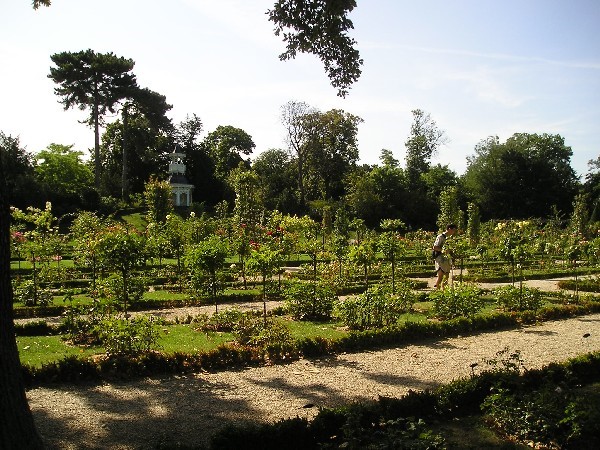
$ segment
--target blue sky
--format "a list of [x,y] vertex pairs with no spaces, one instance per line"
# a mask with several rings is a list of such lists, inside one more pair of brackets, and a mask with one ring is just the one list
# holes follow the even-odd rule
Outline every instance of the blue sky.
[[489,136],[497,136],[503,141],[517,132],[560,134],[573,151],[572,166],[580,176],[588,172],[588,161],[600,155],[600,0],[360,0],[351,15],[355,28],[352,33],[364,60],[363,74],[345,99],[338,98],[316,56],[300,55],[295,61],[281,62],[277,57],[285,48],[265,14],[274,0],[53,0],[53,6],[34,11],[29,0],[2,0],[0,38],[0,131],[19,138],[28,151],[37,152],[51,143],[72,144],[86,154],[93,145],[93,130],[77,122],[88,114],[77,110],[64,111],[53,91],[55,85],[48,77],[52,53],[90,49],[133,59],[139,84],[165,95],[173,108],[169,115],[176,124],[190,114],[197,114],[204,122],[204,135],[220,125],[233,125],[250,133],[256,145],[255,155],[270,148],[285,148],[283,127],[280,121],[281,106],[291,100],[303,101],[323,112],[336,107],[363,118],[358,135],[361,163],[378,164],[381,149],[389,149],[402,164],[414,108],[429,112],[449,140],[433,159],[462,175],[477,143]]

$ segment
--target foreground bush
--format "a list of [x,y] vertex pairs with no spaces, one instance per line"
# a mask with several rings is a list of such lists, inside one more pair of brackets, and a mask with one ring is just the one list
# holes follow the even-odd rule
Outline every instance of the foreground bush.
[[158,348],[158,340],[160,331],[156,320],[152,317],[143,316],[139,316],[132,319],[112,317],[106,319],[100,324],[101,330],[101,345],[105,348],[108,355],[136,355],[149,352]]
[[293,282],[288,284],[284,292],[285,304],[285,308],[295,320],[328,320],[332,317],[333,306],[337,296],[334,290],[330,287],[322,283],[317,284],[302,282]]
[[539,289],[522,286],[508,285],[494,289],[493,294],[496,296],[498,304],[506,311],[525,311],[527,310],[536,311],[542,306],[542,293]]
[[440,319],[451,319],[459,317],[472,317],[482,309],[484,305],[481,295],[481,289],[473,284],[465,283],[461,283],[457,285],[454,284],[444,289],[434,291],[430,293],[430,299],[434,304],[432,309],[434,316]]
[[600,449],[600,392],[588,392],[584,389],[569,389],[551,384],[533,392],[511,391],[507,389],[500,389],[485,399],[482,404],[482,408],[490,425],[505,434],[523,442],[529,441],[565,449]]
[[377,285],[370,288],[362,294],[336,302],[335,307],[335,314],[345,325],[354,330],[362,330],[386,327],[395,324],[400,316],[405,313],[410,312],[416,300],[416,296],[408,284],[400,284],[395,293],[392,293],[390,286],[384,285]]
[[233,331],[238,343],[243,346],[247,346],[258,349],[273,359],[283,359],[289,354],[296,353],[294,340],[289,329],[281,322],[269,317],[258,317],[248,314],[242,316],[235,326]]

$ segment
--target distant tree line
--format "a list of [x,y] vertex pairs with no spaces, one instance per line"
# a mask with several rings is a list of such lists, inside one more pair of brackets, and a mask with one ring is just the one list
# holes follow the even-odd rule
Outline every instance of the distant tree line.
[[[256,147],[250,134],[232,125],[222,125],[204,135],[202,119],[193,113],[176,125],[166,116],[171,107],[164,96],[137,84],[133,61],[110,53],[104,54],[88,51],[54,53],[49,76],[56,84],[55,92],[66,109],[76,107],[90,113],[85,121],[94,131],[94,147],[87,162],[81,150],[54,142],[32,154],[22,147],[18,138],[0,133],[0,139],[10,203],[18,208],[41,207],[49,200],[58,217],[80,210],[107,212],[129,205],[143,206],[143,193],[149,180],[165,181],[170,154],[176,147],[185,154],[188,181],[195,186],[192,209],[197,213],[230,214],[242,191],[253,190],[254,210],[277,210],[285,214],[309,215],[319,220],[342,211],[374,228],[386,219],[399,219],[410,229],[435,229],[442,196],[451,188],[458,209],[466,211],[469,203],[477,205],[482,219],[508,219],[545,218],[570,214],[576,194],[583,194],[592,220],[598,219],[598,160],[590,162],[590,172],[582,183],[571,166],[572,150],[560,135],[516,133],[504,142],[493,136],[482,140],[468,159],[466,172],[459,176],[446,165],[432,164],[432,160],[448,137],[427,112],[416,108],[405,145],[404,165],[387,149],[381,149],[380,164],[360,165],[357,137],[361,118],[343,110],[320,111],[301,101],[290,101],[281,107],[281,124],[286,136],[283,148],[266,149],[251,159]],[[104,121],[108,111],[117,116],[111,124]]]
[[[106,212],[129,205],[143,206],[145,185],[152,179],[166,180],[169,157],[175,146],[185,153],[188,179],[195,186],[193,210],[198,213],[232,213],[241,188],[253,190],[254,201],[259,209],[280,211],[285,214],[308,214],[319,220],[340,210],[374,228],[385,219],[399,219],[411,229],[435,229],[442,195],[452,187],[459,208],[466,211],[469,202],[478,205],[482,220],[564,217],[571,213],[576,195],[584,195],[590,220],[598,220],[600,191],[600,158],[589,162],[589,173],[580,181],[569,163],[573,152],[560,135],[516,133],[503,143],[495,136],[481,141],[468,159],[466,172],[459,176],[445,165],[431,163],[432,156],[445,137],[430,116],[420,110],[413,111],[414,122],[407,142],[404,165],[387,149],[381,149],[379,164],[363,165],[358,163],[357,132],[361,119],[342,110],[318,111],[295,101],[283,106],[282,122],[289,131],[286,148],[268,149],[251,159],[255,145],[249,133],[230,125],[219,126],[202,138],[203,125],[199,117],[193,114],[174,126],[166,119],[163,126],[156,126],[132,104],[126,122],[121,118],[107,125],[101,137],[99,186],[95,187],[94,172],[96,166],[93,155],[88,161],[83,161],[83,153],[70,146],[53,143],[37,153],[28,152],[16,138],[0,132],[0,144],[10,205],[22,208],[30,206],[42,207],[50,200],[57,216],[84,210]],[[123,146],[128,147],[127,197],[123,196]],[[302,112],[290,119],[289,109]]]

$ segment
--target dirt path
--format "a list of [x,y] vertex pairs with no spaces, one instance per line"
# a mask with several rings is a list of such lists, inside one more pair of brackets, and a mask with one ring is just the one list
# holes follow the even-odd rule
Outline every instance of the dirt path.
[[[240,370],[145,379],[124,383],[43,386],[28,390],[27,396],[38,427],[49,449],[152,449],[159,443],[178,443],[189,446],[207,443],[215,432],[229,422],[258,421],[268,422],[290,417],[314,417],[319,407],[334,406],[358,400],[373,400],[380,396],[401,396],[411,389],[420,391],[471,374],[471,364],[477,362],[479,368],[485,367],[484,361],[507,346],[512,350],[520,350],[527,369],[540,367],[554,361],[561,361],[585,352],[600,351],[600,313],[588,316],[559,321],[513,330],[431,341],[390,349],[295,361],[289,364]],[[213,306],[152,312],[171,318],[211,311]],[[546,290],[556,290],[557,280],[535,280],[526,284]],[[240,304],[239,307],[255,308],[257,304]]]
[[540,367],[554,361],[561,361],[585,352],[600,351],[600,314],[586,316],[513,330],[431,341],[397,348],[298,361],[285,365],[251,368],[242,370],[145,379],[127,383],[108,383],[100,385],[57,385],[31,389],[27,394],[37,425],[50,449],[151,449],[159,442],[179,443],[189,446],[207,442],[212,434],[229,422],[256,421],[266,422],[291,417],[314,417],[319,407],[340,405],[351,401],[375,399],[379,396],[400,396],[410,389],[417,390],[433,387],[470,374],[470,365],[475,362],[484,367],[484,361],[507,346],[512,350],[520,350],[527,369]]

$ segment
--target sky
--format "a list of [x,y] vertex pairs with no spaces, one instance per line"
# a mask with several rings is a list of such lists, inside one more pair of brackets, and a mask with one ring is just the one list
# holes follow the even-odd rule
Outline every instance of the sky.
[[52,7],[33,10],[30,0],[0,0],[0,131],[20,139],[21,145],[34,154],[52,143],[71,145],[88,156],[94,141],[93,130],[80,123],[89,113],[75,109],[65,110],[54,93],[55,83],[48,77],[52,54],[90,49],[132,59],[139,85],[164,95],[173,108],[168,115],[176,124],[195,113],[204,123],[203,137],[221,125],[232,125],[249,133],[256,145],[253,157],[268,149],[286,148],[280,108],[289,101],[301,101],[323,112],[336,108],[363,118],[358,130],[360,163],[380,164],[381,149],[390,150],[403,166],[414,108],[427,112],[448,138],[431,163],[446,165],[460,176],[464,172],[477,144],[491,135],[503,142],[515,133],[560,134],[573,152],[571,164],[579,176],[589,172],[588,161],[600,155],[600,0],[359,0],[349,17],[355,25],[351,33],[364,60],[361,77],[344,99],[338,97],[317,57],[301,54],[294,60],[282,62],[278,57],[286,48],[265,15],[275,0],[52,0]]

